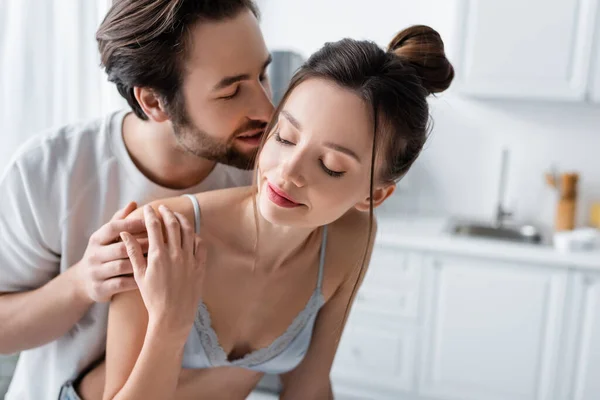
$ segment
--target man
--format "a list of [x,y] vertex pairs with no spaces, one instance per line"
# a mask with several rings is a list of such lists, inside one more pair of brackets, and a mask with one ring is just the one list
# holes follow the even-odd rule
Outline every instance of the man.
[[241,185],[250,184],[250,168],[266,124],[273,110],[266,70],[270,60],[257,20],[258,11],[251,0],[115,0],[97,33],[101,59],[109,77],[134,112],[118,112],[96,121],[67,127],[35,137],[23,146],[0,180],[0,310],[0,353],[22,352],[6,399],[56,399],[63,382],[76,378],[103,355],[105,345],[108,302],[114,294],[135,288],[124,246],[118,239],[119,232],[139,233],[145,230],[142,221],[123,220],[137,205],[162,197]]

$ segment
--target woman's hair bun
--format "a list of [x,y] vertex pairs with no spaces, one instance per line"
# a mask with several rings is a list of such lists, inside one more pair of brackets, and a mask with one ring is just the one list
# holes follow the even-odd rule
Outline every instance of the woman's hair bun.
[[446,57],[444,49],[444,44],[438,32],[428,26],[422,25],[414,25],[398,33],[390,43],[387,50],[394,53],[404,61],[414,67],[421,79],[424,87],[430,94],[443,92],[449,87],[454,77],[454,68]]

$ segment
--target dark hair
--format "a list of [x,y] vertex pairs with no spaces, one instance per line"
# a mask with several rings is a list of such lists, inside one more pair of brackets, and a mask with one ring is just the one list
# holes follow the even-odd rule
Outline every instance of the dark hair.
[[[396,35],[385,51],[372,42],[346,39],[326,44],[309,58],[293,77],[267,129],[271,136],[279,114],[291,92],[302,82],[313,78],[327,80],[358,95],[368,105],[373,123],[373,142],[371,162],[370,195],[370,220],[368,234],[369,242],[373,233],[373,192],[375,180],[384,183],[396,182],[405,175],[422,150],[428,136],[430,118],[427,97],[431,94],[442,92],[449,87],[454,77],[454,69],[445,55],[443,42],[439,34],[428,26],[419,25],[407,28]],[[363,258],[361,273],[369,250],[367,245]],[[356,291],[358,280],[352,290]],[[346,317],[349,310],[350,303],[346,310]]]
[[169,105],[181,100],[180,95],[183,73],[183,67],[190,45],[188,36],[192,26],[201,21],[220,21],[235,17],[245,9],[249,10],[258,18],[258,10],[253,0],[114,0],[112,6],[98,29],[96,36],[103,65],[110,81],[115,83],[120,94],[124,97],[135,114],[144,121],[148,119],[134,96],[133,87],[150,87]]

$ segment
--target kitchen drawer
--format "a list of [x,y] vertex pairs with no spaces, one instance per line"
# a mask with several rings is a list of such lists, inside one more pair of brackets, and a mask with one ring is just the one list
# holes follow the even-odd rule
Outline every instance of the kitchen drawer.
[[411,289],[407,290],[396,289],[395,291],[387,289],[380,289],[370,286],[363,286],[358,292],[355,299],[355,303],[354,307],[359,311],[374,314],[379,314],[388,315],[392,317],[409,318],[417,318],[419,310],[418,304],[419,298],[419,294],[418,290]]
[[350,319],[341,340],[334,363],[332,373],[333,380],[341,386],[346,382],[352,384],[358,383],[362,386],[385,389],[402,390],[411,390],[414,382],[414,373],[415,351],[417,347],[415,330],[409,328],[394,330],[379,329],[366,325],[360,325],[357,319]]
[[365,278],[363,285],[394,290],[406,288],[418,288],[421,278],[422,260],[421,254],[385,246],[376,246],[372,255],[370,265]]

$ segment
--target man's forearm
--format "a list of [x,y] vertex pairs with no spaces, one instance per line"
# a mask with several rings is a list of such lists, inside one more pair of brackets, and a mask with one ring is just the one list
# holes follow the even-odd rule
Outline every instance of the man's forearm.
[[72,269],[60,274],[45,285],[32,291],[0,294],[0,354],[8,354],[40,346],[50,342],[66,334],[83,316],[93,303],[90,299],[85,297],[77,286]]

